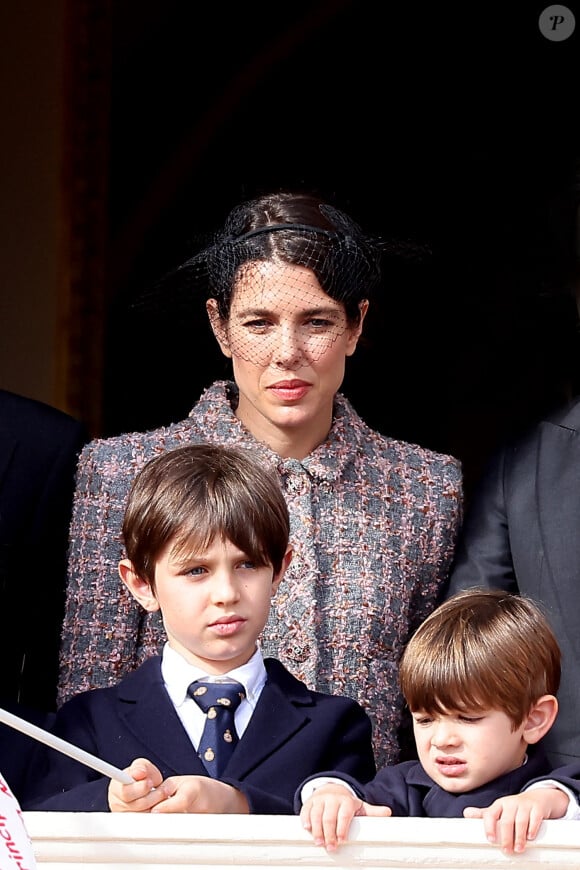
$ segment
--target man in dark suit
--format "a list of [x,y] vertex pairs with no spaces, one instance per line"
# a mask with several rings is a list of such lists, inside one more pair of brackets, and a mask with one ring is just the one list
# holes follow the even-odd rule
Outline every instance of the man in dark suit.
[[542,421],[524,438],[500,450],[490,463],[467,514],[450,580],[449,595],[472,586],[495,587],[520,593],[543,604],[562,650],[562,676],[559,694],[560,711],[555,724],[545,739],[545,746],[555,767],[580,760],[580,634],[578,630],[578,616],[580,605],[580,399],[551,417]]
[[0,642],[0,659],[2,670],[0,705],[19,703],[43,712],[55,710],[60,636],[63,616],[66,578],[66,556],[77,456],[88,437],[83,425],[68,415],[46,404],[0,389],[0,597],[4,619],[4,628]]

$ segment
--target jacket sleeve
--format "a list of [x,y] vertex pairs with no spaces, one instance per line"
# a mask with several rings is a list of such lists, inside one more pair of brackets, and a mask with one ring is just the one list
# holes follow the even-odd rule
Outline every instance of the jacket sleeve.
[[[78,462],[69,543],[66,600],[61,642],[58,701],[59,705],[78,692],[116,682],[120,676],[119,663],[125,672],[137,664],[135,657],[141,611],[120,582],[117,565],[123,554],[121,527],[130,477],[128,463],[124,465],[117,453],[110,449],[106,441],[93,441],[83,449]],[[116,655],[110,655],[112,637]]]
[[[329,734],[318,756],[320,760],[319,769],[326,769],[330,764],[335,771],[334,775],[365,783],[374,776],[376,770],[371,740],[372,728],[370,720],[362,708],[353,701],[345,715],[337,719],[337,726],[334,732]],[[249,782],[226,781],[244,793],[248,801],[251,814],[293,814],[295,809],[296,778],[289,769],[287,773],[279,782],[273,784],[271,790],[258,789]],[[316,770],[312,770],[312,774],[316,776]]]
[[390,808],[393,816],[406,816],[411,814],[407,795],[408,791],[404,773],[407,768],[407,764],[385,766],[377,773],[376,777],[366,784],[362,783],[354,777],[337,770],[327,770],[305,779],[296,790],[294,800],[294,812],[299,814],[302,806],[301,793],[304,786],[309,782],[319,777],[327,777],[341,780],[354,791],[354,793],[364,801],[375,806],[385,806]]
[[429,498],[430,507],[425,516],[430,518],[429,533],[423,544],[423,550],[414,571],[414,584],[409,624],[409,638],[431,612],[440,598],[449,578],[449,574],[463,517],[463,495],[462,472],[460,463],[452,457],[445,457],[438,467],[438,481]]
[[556,769],[546,776],[538,777],[527,782],[523,790],[534,783],[541,782],[545,780],[553,780],[558,782],[570,789],[576,795],[576,799],[580,804],[580,759],[569,764]]
[[511,448],[505,448],[496,455],[489,464],[480,482],[468,511],[460,537],[447,591],[448,597],[463,589],[478,586],[499,588],[512,592],[518,592],[511,552],[505,488],[506,484],[506,471],[510,458]]

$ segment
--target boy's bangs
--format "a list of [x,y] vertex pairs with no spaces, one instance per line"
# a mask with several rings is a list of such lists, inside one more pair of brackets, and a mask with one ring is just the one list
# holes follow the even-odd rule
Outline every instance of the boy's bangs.
[[175,538],[171,551],[172,558],[181,564],[186,563],[193,558],[198,558],[210,548],[216,539],[223,541],[228,540],[257,565],[265,565],[269,561],[251,525],[239,515],[235,517],[212,516],[213,511],[206,511],[200,516],[190,516],[181,526],[180,531]]
[[480,711],[491,708],[497,701],[490,688],[489,675],[485,667],[482,674],[476,666],[467,670],[465,655],[456,655],[457,649],[448,648],[435,657],[422,657],[412,663],[412,673],[408,672],[403,664],[401,680],[408,707],[412,710],[422,710],[429,713],[443,714],[455,711],[463,713]]

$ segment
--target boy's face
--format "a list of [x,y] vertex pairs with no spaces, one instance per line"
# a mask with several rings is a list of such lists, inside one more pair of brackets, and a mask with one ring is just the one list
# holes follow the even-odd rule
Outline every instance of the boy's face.
[[488,710],[470,715],[454,712],[443,715],[413,711],[413,727],[419,759],[426,772],[442,789],[454,793],[464,793],[491,781],[501,775],[517,768],[523,763],[527,747],[524,737],[525,723],[513,732],[512,722],[504,712],[497,710]]
[[169,644],[189,662],[200,667],[210,674],[224,673],[247,662],[256,650],[256,642],[268,617],[271,597],[275,594],[291,556],[290,549],[286,555],[282,571],[274,578],[272,565],[258,566],[228,540],[216,538],[205,552],[182,562],[176,560],[169,545],[156,564],[154,593],[149,586],[138,595],[126,577],[122,577],[137,599],[150,611],[161,610]]

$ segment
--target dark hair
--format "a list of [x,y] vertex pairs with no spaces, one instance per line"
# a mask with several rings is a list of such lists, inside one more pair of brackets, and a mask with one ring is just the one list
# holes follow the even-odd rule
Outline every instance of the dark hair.
[[557,694],[560,680],[561,655],[558,643],[549,623],[538,604],[527,598],[500,590],[471,589],[456,594],[441,605],[422,623],[409,642],[402,656],[399,675],[401,688],[410,709],[440,714],[447,711],[466,711],[501,708],[509,717],[515,730],[524,720],[534,703],[544,694]]
[[236,206],[229,214],[221,231],[210,246],[182,265],[181,269],[205,270],[210,295],[217,300],[219,317],[228,320],[232,295],[240,269],[245,263],[272,260],[305,267],[315,274],[323,290],[333,299],[343,304],[349,321],[358,323],[360,316],[359,305],[372,291],[380,279],[380,255],[378,242],[365,235],[357,223],[344,212],[307,193],[280,192],[261,196]]
[[275,573],[280,571],[289,540],[289,518],[287,506],[276,474],[261,463],[250,451],[206,444],[195,444],[169,451],[148,462],[137,475],[131,488],[125,512],[122,530],[126,550],[137,574],[154,586],[155,566],[167,546],[171,546],[173,555],[184,558],[205,551],[216,537],[229,540],[259,565],[271,564]]

